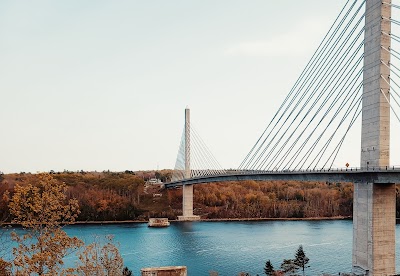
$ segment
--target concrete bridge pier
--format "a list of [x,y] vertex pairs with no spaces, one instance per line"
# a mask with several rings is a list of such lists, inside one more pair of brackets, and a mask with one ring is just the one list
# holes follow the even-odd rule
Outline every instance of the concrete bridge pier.
[[[193,221],[198,220],[201,218],[193,214],[193,185],[182,185],[183,200],[182,209],[183,216],[178,216],[178,220],[183,221]],[[190,109],[186,107],[185,112],[185,179],[191,178],[190,153]]]
[[183,196],[183,206],[182,211],[183,215],[182,216],[178,216],[178,220],[183,221],[195,221],[200,219],[200,217],[196,215],[193,214],[193,185],[187,184],[182,186]]
[[[391,39],[389,35],[391,31],[391,22],[386,19],[391,18],[391,0],[384,1],[378,0],[367,0],[365,18],[364,57],[362,115],[361,152],[361,168],[365,170],[372,168],[389,166],[390,140],[390,95],[389,91],[390,87],[390,49]],[[394,184],[386,183],[370,183],[373,181],[367,181],[363,183],[354,183],[353,226],[353,273],[360,275],[384,276],[395,274],[395,217],[396,192]]]
[[395,244],[396,202],[396,195],[395,184],[363,183],[354,183],[353,229],[353,272],[357,275],[376,275],[383,276],[395,274]]

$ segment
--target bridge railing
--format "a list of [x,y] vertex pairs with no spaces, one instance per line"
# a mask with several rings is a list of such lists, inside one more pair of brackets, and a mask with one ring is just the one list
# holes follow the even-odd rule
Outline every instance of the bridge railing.
[[[230,175],[246,175],[269,174],[302,174],[335,173],[340,173],[340,172],[344,173],[349,172],[347,173],[368,172],[380,172],[391,171],[400,172],[400,165],[394,166],[385,166],[377,167],[379,166],[357,167],[351,167],[329,168],[330,169],[322,168],[307,169],[297,170],[246,170],[228,169],[218,174],[193,176],[187,179],[200,179],[212,177],[216,177]],[[181,179],[179,180],[175,180],[166,183],[169,183],[184,181],[186,179]]]
[[399,165],[395,166],[383,166],[377,167],[379,166],[356,167],[352,167],[326,168],[301,169],[299,170],[239,170],[231,169],[225,170],[226,174],[230,175],[241,174],[251,174],[270,173],[274,173],[278,174],[285,173],[305,173],[309,172],[313,173],[324,172],[335,172],[358,171],[364,172],[373,171],[400,171],[400,166]]

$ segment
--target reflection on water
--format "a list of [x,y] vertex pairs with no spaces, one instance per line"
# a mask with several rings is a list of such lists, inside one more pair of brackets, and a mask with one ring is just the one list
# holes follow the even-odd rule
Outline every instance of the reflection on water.
[[[83,226],[75,226],[66,228],[69,235],[75,235],[87,242],[93,241],[93,235],[114,235],[115,239],[120,245],[120,249],[125,263],[136,275],[140,275],[140,268],[156,266],[184,265],[188,267],[189,276],[198,276],[207,275],[210,270],[218,271],[220,276],[229,276],[236,275],[241,271],[245,271],[255,275],[263,275],[263,268],[267,259],[271,260],[275,268],[279,268],[280,264],[284,258],[293,258],[296,250],[301,243],[307,255],[310,259],[310,266],[307,275],[317,275],[323,273],[349,272],[351,268],[352,228],[352,221],[256,221],[252,222],[172,222],[169,228],[148,228],[146,224],[93,225]],[[75,259],[70,257],[66,262],[73,263]],[[397,257],[397,271],[399,271],[400,263]],[[397,252],[400,246],[396,241]]]

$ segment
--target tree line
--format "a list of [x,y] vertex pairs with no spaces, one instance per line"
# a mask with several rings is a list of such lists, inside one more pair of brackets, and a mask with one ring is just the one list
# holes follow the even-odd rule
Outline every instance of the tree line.
[[269,182],[259,181],[243,181],[241,182],[217,183],[196,186],[194,198],[195,202],[200,205],[207,206],[208,214],[206,215],[210,218],[296,218],[352,216],[353,192],[353,187],[351,183],[307,182],[285,181],[273,181]]
[[[240,182],[227,182],[196,185],[194,189],[194,212],[206,219],[259,218],[307,218],[330,217],[351,217],[353,205],[353,185],[349,183],[278,181],[244,181]],[[146,185],[147,180],[155,177],[165,180],[169,179],[172,174],[172,170],[135,172],[127,170],[122,172],[86,172],[82,171],[76,172],[67,171],[59,172],[49,171],[52,177],[66,185],[66,195],[68,199],[75,198],[79,205],[79,212],[76,221],[108,221],[141,220],[146,221],[150,217],[167,217],[174,220],[181,214],[182,202],[182,193],[181,189],[162,190],[156,185]],[[16,185],[24,185],[38,182],[38,174],[18,173],[16,174],[1,174],[0,181],[0,218],[4,221],[11,221],[10,211],[2,195],[7,191],[12,195]],[[400,191],[396,187],[397,205],[397,216],[400,217]]]

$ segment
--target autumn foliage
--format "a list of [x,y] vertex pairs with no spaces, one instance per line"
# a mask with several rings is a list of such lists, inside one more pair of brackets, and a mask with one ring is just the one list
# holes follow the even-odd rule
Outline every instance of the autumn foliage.
[[352,212],[353,186],[349,183],[334,183],[273,181],[269,182],[244,181],[242,182],[216,183],[196,186],[194,198],[199,207],[206,206],[207,214],[209,218],[299,218],[324,217],[351,216]]
[[80,264],[74,269],[72,271],[77,273],[77,275],[88,276],[96,275],[97,276],[102,276],[115,275],[122,276],[123,270],[123,260],[120,254],[118,249],[112,242],[112,237],[107,236],[105,242],[101,241],[98,236],[95,241],[87,246],[80,252],[79,257]]
[[[242,182],[227,182],[196,185],[194,189],[194,212],[204,218],[216,219],[223,218],[308,218],[331,217],[352,217],[353,185],[349,183],[327,182],[268,181],[244,181]],[[156,176],[164,180],[170,176],[171,170],[135,172],[130,171],[120,172],[80,172],[50,172],[53,179],[65,184],[65,191],[66,199],[75,199],[79,206],[78,214],[75,219],[82,222],[99,221],[112,221],[135,220],[147,221],[149,217],[166,217],[174,219],[181,214],[182,202],[182,193],[181,189],[162,190],[158,185],[146,185],[147,180]],[[3,175],[0,181],[0,196],[5,193],[12,196],[17,186],[24,187],[29,183],[36,184],[40,182],[38,174],[20,173]],[[0,198],[0,217],[7,221],[11,221],[10,210],[4,200]],[[400,202],[400,194],[397,188],[397,200]],[[398,206],[398,215],[400,215],[400,204]]]
[[[3,194],[3,200],[8,203],[9,211],[13,223],[24,227],[22,232],[12,231],[11,238],[17,245],[12,248],[12,260],[0,259],[0,275],[8,275],[25,276],[36,275],[45,276],[60,275],[71,276],[76,275],[121,276],[126,274],[127,268],[123,269],[123,261],[117,246],[113,244],[112,237],[107,237],[105,242],[97,240],[90,244],[85,246],[82,240],[75,237],[69,237],[62,226],[73,224],[80,213],[78,200],[66,196],[68,189],[67,185],[49,174],[39,174],[25,183],[16,183],[11,194],[7,189]],[[76,267],[64,267],[64,257],[75,252],[80,262]],[[5,251],[9,248],[1,248]]]
[[65,193],[67,189],[66,185],[59,182],[47,174],[38,175],[38,184],[16,185],[11,199],[6,192],[5,196],[5,200],[10,201],[9,206],[11,214],[13,218],[12,222],[18,224],[27,229],[26,234],[19,235],[15,232],[12,233],[12,239],[19,244],[13,248],[13,254],[14,258],[12,262],[14,269],[15,275],[57,275],[63,265],[63,258],[68,255],[69,251],[80,247],[84,243],[75,237],[70,237],[63,231],[61,226],[70,224],[74,222],[79,211],[78,204],[75,199],[67,199]]

